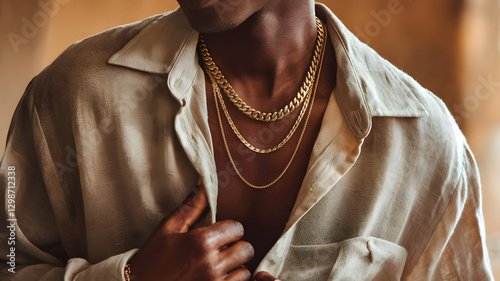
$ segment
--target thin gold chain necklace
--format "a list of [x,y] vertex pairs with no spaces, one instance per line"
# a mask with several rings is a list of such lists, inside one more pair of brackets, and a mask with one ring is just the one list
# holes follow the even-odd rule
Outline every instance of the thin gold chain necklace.
[[[238,169],[232,157],[225,135],[219,108],[218,103],[217,95],[221,93],[218,85],[214,78],[210,74],[209,77],[211,81],[214,94],[214,99],[216,106],[217,114],[221,132],[221,134],[227,155],[233,168],[238,176],[246,185],[255,189],[264,189],[269,187],[273,185],[281,179],[291,165],[297,152],[302,140],[305,133],[306,129],[313,107],[318,83],[323,61],[324,53],[326,48],[325,46],[322,50],[319,62],[318,72],[318,76],[315,80],[312,91],[311,103],[309,111],[305,120],[303,128],[296,146],[289,161],[283,170],[276,179],[265,185],[255,185],[251,183],[246,179],[245,179],[241,173]],[[209,70],[205,68],[207,74]]]
[[314,79],[318,71],[318,66],[321,59],[321,43],[325,41],[326,33],[326,28],[320,19],[316,17],[317,31],[317,38],[313,57],[305,80],[302,86],[298,92],[295,98],[284,107],[278,111],[267,113],[256,110],[245,103],[236,93],[215,63],[212,58],[204,41],[202,36],[200,34],[198,48],[205,65],[205,68],[211,72],[217,83],[227,95],[229,99],[242,113],[255,120],[268,122],[280,120],[287,116],[291,113],[303,102],[314,83]]

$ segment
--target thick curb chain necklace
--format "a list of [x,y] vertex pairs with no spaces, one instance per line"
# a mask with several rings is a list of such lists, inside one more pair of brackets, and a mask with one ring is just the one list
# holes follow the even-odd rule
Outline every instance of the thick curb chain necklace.
[[325,41],[326,28],[319,18],[316,17],[317,33],[318,33],[313,57],[305,80],[296,97],[288,104],[277,112],[266,113],[255,109],[246,104],[236,93],[219,69],[213,60],[201,35],[199,39],[199,45],[198,47],[206,68],[211,72],[217,83],[226,94],[231,102],[242,112],[249,117],[256,120],[267,122],[280,120],[292,113],[304,100],[314,83],[314,79],[318,71],[318,67],[321,55],[321,43]]

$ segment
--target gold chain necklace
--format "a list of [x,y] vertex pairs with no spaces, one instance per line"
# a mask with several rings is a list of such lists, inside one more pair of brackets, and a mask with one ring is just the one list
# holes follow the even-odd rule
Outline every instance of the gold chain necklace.
[[[312,111],[318,83],[322,65],[324,54],[326,48],[326,44],[322,47],[319,63],[318,72],[318,76],[315,80],[312,91],[312,100],[310,108],[304,123],[304,125],[297,144],[291,157],[289,161],[283,170],[278,176],[278,177],[271,182],[265,185],[255,185],[246,180],[238,169],[232,157],[225,135],[217,99],[218,93],[220,96],[220,90],[214,77],[208,75],[211,81],[214,94],[214,100],[216,104],[217,115],[224,144],[226,152],[230,160],[231,165],[240,179],[247,185],[253,188],[258,189],[264,189],[269,187],[273,185],[281,179],[291,165],[300,145],[306,130],[307,125]],[[205,68],[207,74],[209,70]]]
[[242,112],[249,117],[256,120],[268,122],[280,120],[292,113],[305,99],[310,88],[313,86],[317,71],[321,55],[321,43],[325,41],[326,33],[326,29],[323,23],[316,16],[317,32],[318,33],[313,57],[305,80],[296,97],[288,104],[283,108],[276,112],[267,113],[256,110],[245,103],[237,94],[216,65],[212,58],[204,41],[202,36],[200,34],[198,47],[206,68],[210,71],[218,84],[226,94],[231,102]]
[[[307,95],[298,117],[295,121],[291,129],[282,141],[278,144],[270,148],[264,149],[256,147],[246,140],[243,136],[239,131],[233,121],[227,109],[220,90],[217,92],[217,96],[223,110],[225,116],[231,128],[240,141],[249,149],[257,153],[265,154],[273,152],[279,149],[286,144],[291,137],[292,137],[296,130],[299,126],[304,116],[308,106],[310,100],[311,94],[311,90],[308,91]],[[209,71],[208,73],[210,78],[215,80]]]

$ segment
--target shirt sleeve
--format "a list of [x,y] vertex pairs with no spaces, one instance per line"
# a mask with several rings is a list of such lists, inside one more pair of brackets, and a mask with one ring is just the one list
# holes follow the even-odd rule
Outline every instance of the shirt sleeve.
[[[84,259],[87,255],[84,217],[79,196],[78,186],[70,187],[76,180],[68,180],[63,184],[60,178],[60,163],[66,163],[70,167],[64,153],[58,152],[58,145],[64,148],[66,142],[52,139],[52,143],[59,144],[49,147],[44,130],[47,129],[57,133],[55,128],[42,128],[35,101],[33,80],[28,86],[16,110],[10,126],[5,152],[0,165],[0,192],[3,198],[0,203],[2,207],[0,237],[0,280],[65,280],[124,280],[123,272],[125,264],[136,253],[137,249],[117,254],[94,264]],[[60,132],[62,141],[64,134]]]
[[481,199],[481,188],[478,169],[471,151],[466,144],[461,176],[460,180],[442,217],[416,265],[410,273],[404,280],[494,280],[492,274],[486,246],[486,239]]

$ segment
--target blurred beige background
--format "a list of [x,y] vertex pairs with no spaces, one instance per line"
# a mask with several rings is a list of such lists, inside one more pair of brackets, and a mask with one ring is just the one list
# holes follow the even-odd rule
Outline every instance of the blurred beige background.
[[[349,0],[325,0],[320,2],[326,3],[355,34],[400,68],[407,72],[445,101],[462,128],[476,156],[482,176],[484,209],[490,254],[496,278],[500,279],[500,163],[500,2],[496,0]],[[93,34],[118,25],[140,20],[146,17],[174,9],[178,4],[172,0],[0,0],[0,156],[3,154],[8,127],[16,105],[30,79],[39,72],[70,44]]]

